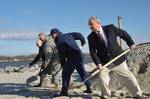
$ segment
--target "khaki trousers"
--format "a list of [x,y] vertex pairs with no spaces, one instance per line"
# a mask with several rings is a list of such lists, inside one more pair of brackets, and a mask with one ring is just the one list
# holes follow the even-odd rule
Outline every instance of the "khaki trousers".
[[102,70],[99,74],[100,82],[100,86],[102,93],[103,96],[111,96],[110,88],[109,87],[110,78],[109,74],[111,70],[112,71],[116,73],[121,80],[122,80],[129,91],[133,96],[140,95],[142,95],[142,92],[136,79],[133,73],[129,70],[127,65],[125,60],[124,62],[119,65],[115,66],[114,65],[110,65]]

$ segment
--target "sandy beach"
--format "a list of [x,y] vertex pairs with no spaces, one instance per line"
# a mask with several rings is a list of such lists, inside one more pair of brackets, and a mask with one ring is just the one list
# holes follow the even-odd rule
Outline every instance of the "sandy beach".
[[[43,87],[32,87],[33,85],[38,84],[39,80],[39,79],[29,84],[26,83],[26,81],[29,77],[34,76],[39,72],[39,69],[38,69],[30,71],[28,70],[24,72],[19,73],[17,72],[1,73],[0,76],[0,99],[100,99],[101,91],[99,90],[93,90],[93,93],[91,94],[82,93],[85,88],[85,86],[83,86],[79,88],[70,88],[69,91],[69,96],[67,97],[52,97],[55,95],[60,92],[54,88],[54,85],[50,84],[46,87],[42,88]],[[123,91],[117,90],[114,93],[112,92],[114,95],[111,99],[132,99],[130,95],[126,91],[122,90]],[[74,74],[72,76],[73,82],[74,80],[74,85],[78,85],[82,82],[79,81],[79,77],[77,73],[75,71]],[[88,72],[94,69],[93,64],[84,65],[89,68],[86,69]],[[121,94],[123,94],[122,98],[121,95]],[[61,84],[60,87],[61,89]],[[148,99],[147,97],[146,99]]]
[[[55,90],[53,86],[54,85],[51,85],[46,88],[32,87],[32,85],[38,84],[39,80],[36,81],[31,83],[30,85],[26,84],[26,81],[28,78],[37,74],[39,70],[34,70],[36,71],[28,71],[21,73],[15,72],[5,73],[1,73],[0,76],[0,99],[60,99],[60,97],[52,98],[52,96],[59,92],[59,90]],[[91,94],[86,94],[82,92],[84,90],[84,86],[78,89],[77,88],[71,89],[69,91],[69,96],[67,97],[61,97],[61,99],[99,99],[99,95],[95,93]],[[74,82],[74,84],[79,84],[79,82],[77,81]],[[73,76],[74,77],[76,77],[76,71]],[[89,69],[91,70],[90,67]],[[73,79],[75,80],[75,78]],[[61,85],[60,86],[61,88]]]
[[[26,81],[29,77],[34,76],[38,73],[39,69],[37,70],[31,71],[27,71],[20,73],[17,72],[3,73],[0,74],[0,99],[100,99],[101,92],[98,90],[93,90],[95,91],[91,94],[87,94],[82,92],[85,88],[84,86],[77,88],[69,89],[69,96],[67,97],[57,97],[53,98],[53,95],[57,94],[59,91],[54,88],[54,85],[49,85],[49,86],[45,88],[35,87],[31,87],[34,85],[38,83],[39,81],[39,79],[33,82],[29,85],[30,84],[26,84]],[[75,71],[73,75],[72,76],[72,77],[74,81],[74,85],[77,85],[81,83],[77,80],[79,80],[79,76],[78,76]],[[121,93],[126,93],[128,92],[123,91],[120,93],[116,94],[115,95],[112,99],[127,99],[129,98],[125,98],[125,96],[121,98],[120,96]],[[93,69],[92,65],[88,65],[88,71],[92,70]],[[128,99],[132,99],[131,97]],[[120,98],[118,98],[119,96]],[[61,85],[60,86],[61,88]]]

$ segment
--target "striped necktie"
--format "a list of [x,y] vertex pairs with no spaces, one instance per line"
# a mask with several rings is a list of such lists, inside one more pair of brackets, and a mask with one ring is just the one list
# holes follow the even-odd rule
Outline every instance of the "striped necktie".
[[105,43],[106,47],[108,46],[108,42],[106,37],[105,34],[100,31],[98,31],[97,34],[101,40],[102,39]]

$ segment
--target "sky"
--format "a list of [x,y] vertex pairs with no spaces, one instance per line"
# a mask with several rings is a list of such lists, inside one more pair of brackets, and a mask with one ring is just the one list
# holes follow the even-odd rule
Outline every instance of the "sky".
[[[150,41],[150,35],[149,31],[150,25],[150,0],[0,0],[0,55],[12,56],[17,55],[27,55],[38,52],[38,49],[35,44],[37,36],[39,32],[44,32],[48,34],[52,28],[59,28],[63,33],[76,32],[81,32],[87,40],[87,36],[89,35],[91,31],[88,26],[88,21],[89,17],[93,16],[97,16],[101,21],[102,25],[114,24],[114,25],[118,26],[118,21],[117,17],[120,16],[122,17],[122,29],[126,30],[132,37],[136,44]],[[89,52],[88,48],[88,44],[87,44],[82,48],[83,52]]]

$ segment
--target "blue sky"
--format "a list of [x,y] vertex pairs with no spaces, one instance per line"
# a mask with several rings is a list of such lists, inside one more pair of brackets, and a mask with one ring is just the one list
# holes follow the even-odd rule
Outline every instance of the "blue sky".
[[[150,35],[149,31],[150,25],[150,0],[1,0],[0,7],[0,55],[18,55],[35,53],[39,50],[36,48],[35,41],[38,33],[42,31],[48,34],[51,28],[56,27],[60,29],[64,33],[75,31],[81,32],[85,37],[91,32],[87,24],[88,18],[91,16],[95,16],[99,17],[103,25],[111,24],[118,25],[117,20],[117,16],[123,16],[122,23],[122,28],[126,30],[132,37],[136,43],[146,42],[150,42]],[[87,45],[83,48],[83,52],[88,52],[88,47]]]

